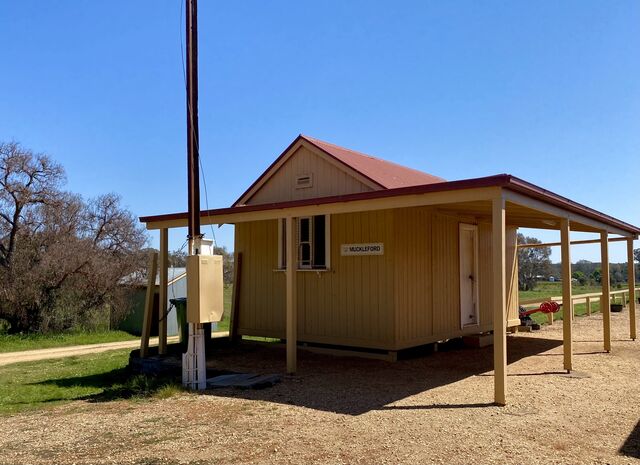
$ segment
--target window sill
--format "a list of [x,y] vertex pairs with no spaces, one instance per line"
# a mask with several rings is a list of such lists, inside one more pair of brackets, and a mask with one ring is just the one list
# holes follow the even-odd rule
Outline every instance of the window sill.
[[[301,272],[314,272],[321,273],[329,272],[333,271],[329,268],[321,268],[323,269],[317,268],[319,269],[296,269],[296,271]],[[288,270],[284,269],[274,269],[271,271],[276,272],[285,272]]]

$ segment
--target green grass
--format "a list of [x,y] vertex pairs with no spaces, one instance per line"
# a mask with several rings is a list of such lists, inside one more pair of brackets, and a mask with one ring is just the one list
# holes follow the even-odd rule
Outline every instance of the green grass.
[[[141,375],[131,375],[126,369],[128,362],[130,350],[124,349],[83,356],[33,362],[27,362],[0,366],[0,414],[12,414],[27,410],[40,409],[74,400],[83,399],[95,402],[101,402],[119,399],[168,398],[182,391],[182,387],[175,380]],[[32,334],[26,335],[0,335],[0,352],[6,352],[137,339],[136,337],[122,331],[106,331],[104,332],[84,332],[49,335]],[[218,331],[228,331],[232,294],[232,286],[227,286],[224,290],[224,305],[225,313],[223,319],[218,325]]]
[[280,343],[282,339],[276,338],[267,337],[253,336],[242,336],[242,340],[255,341],[259,342],[276,343]]
[[222,321],[218,322],[217,327],[217,331],[221,332],[225,331],[229,331],[230,319],[231,308],[232,300],[232,285],[224,286],[224,295],[223,293],[224,301],[224,312]]
[[[558,282],[539,282],[534,290],[530,291],[519,291],[519,296],[520,300],[529,300],[538,298],[543,299],[550,297],[562,296],[562,283]],[[572,291],[573,295],[592,293],[597,293],[601,292],[601,286],[596,286],[582,285],[572,284]],[[587,313],[586,303],[574,304],[574,312],[577,316],[581,316]],[[531,318],[539,324],[543,324],[548,322],[547,315],[540,313],[531,314]],[[592,313],[596,313],[600,311],[600,307],[599,298],[592,298],[591,307]],[[563,316],[562,308],[558,313],[554,314],[554,320],[562,320]],[[619,300],[618,295],[615,300]],[[620,290],[616,288],[611,290]]]
[[[528,300],[538,298],[545,298],[555,296],[562,296],[562,283],[558,282],[539,282],[534,290],[530,291],[519,291],[519,298],[522,300]],[[587,286],[589,285],[581,286],[573,283],[572,288],[573,294],[580,294],[601,292],[601,286]]]
[[138,338],[124,331],[98,331],[96,332],[74,332],[55,334],[36,334],[0,335],[0,353],[39,349],[68,346],[134,340]]
[[83,399],[95,402],[102,402],[120,399],[167,398],[183,390],[173,379],[158,378],[142,375],[133,375],[126,370],[130,350],[116,350],[91,355],[13,364],[0,367],[0,414],[12,414],[27,410],[39,409],[73,400]]

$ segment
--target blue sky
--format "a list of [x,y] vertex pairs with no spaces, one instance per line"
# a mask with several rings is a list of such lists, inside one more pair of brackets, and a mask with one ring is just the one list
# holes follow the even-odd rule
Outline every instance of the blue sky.
[[[451,180],[508,172],[634,224],[640,224],[640,203],[637,199],[640,158],[640,2],[634,1],[324,1],[258,1],[226,2],[200,0],[199,11],[201,153],[211,207],[228,206],[300,132],[445,177]],[[67,168],[68,188],[88,197],[111,191],[118,192],[136,216],[181,211],[186,208],[185,117],[180,38],[180,0],[126,1],[1,1],[0,6],[0,63],[0,140],[16,140],[37,151],[47,151]],[[573,259],[599,260],[598,248],[584,246],[572,248]],[[215,230],[219,243],[232,247],[232,227]],[[624,245],[611,246],[612,261],[626,261]],[[171,232],[171,248],[180,247],[187,231]],[[538,236],[554,241],[556,233],[545,233]]]

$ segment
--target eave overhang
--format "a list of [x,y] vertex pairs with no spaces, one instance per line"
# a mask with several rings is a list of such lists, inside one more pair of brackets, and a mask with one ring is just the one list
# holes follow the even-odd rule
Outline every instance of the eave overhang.
[[[237,206],[201,211],[201,224],[220,224],[278,218],[308,214],[341,213],[427,205],[449,204],[488,200],[502,194],[507,201],[539,211],[543,211],[557,218],[568,218],[572,221],[586,225],[588,230],[606,230],[611,233],[634,237],[640,235],[640,228],[586,206],[509,174],[501,174],[492,176],[462,180],[342,195],[264,204]],[[187,212],[174,213],[140,217],[140,221],[146,224],[147,229],[175,228],[187,226]]]

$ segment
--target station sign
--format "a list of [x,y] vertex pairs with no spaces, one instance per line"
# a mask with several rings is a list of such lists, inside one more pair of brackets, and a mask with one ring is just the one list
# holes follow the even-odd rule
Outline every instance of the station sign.
[[362,244],[341,244],[341,256],[351,256],[374,255],[384,255],[384,243],[364,243]]

